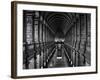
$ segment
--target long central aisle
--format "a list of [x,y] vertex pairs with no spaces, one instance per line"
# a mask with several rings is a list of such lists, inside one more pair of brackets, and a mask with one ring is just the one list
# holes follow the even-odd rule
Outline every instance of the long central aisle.
[[66,60],[64,56],[64,59],[57,59],[56,61],[56,65],[55,63],[54,67],[68,67],[69,66],[68,63],[67,58]]
[[51,61],[49,65],[49,68],[58,68],[65,67],[69,67],[69,64],[68,59],[65,55],[65,52],[63,47],[61,48],[57,48]]

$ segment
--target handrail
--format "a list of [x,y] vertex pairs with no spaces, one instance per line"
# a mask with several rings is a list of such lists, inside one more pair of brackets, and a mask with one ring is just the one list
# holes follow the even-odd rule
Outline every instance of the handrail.
[[46,61],[47,62],[49,63],[51,58],[52,57],[54,52],[56,48],[54,48],[51,53],[48,57]]
[[[85,60],[83,60],[87,62],[88,64],[88,60],[86,61],[86,57],[85,55],[80,53],[79,50],[78,50],[75,48],[74,48],[68,44],[66,43],[64,43],[66,46],[74,51],[75,51],[75,56],[77,54],[79,56],[83,56]],[[82,63],[85,64],[85,62]]]
[[76,53],[80,54],[80,53],[77,49],[72,47],[72,46],[66,43],[63,44],[65,45],[69,48],[75,51]]
[[69,61],[71,61],[69,55],[67,53],[67,49],[66,51],[65,47],[63,47],[65,51],[65,53]]
[[[44,46],[46,48],[50,48],[50,46],[51,46],[55,43],[53,42],[48,42],[36,43],[32,42],[34,43],[29,44],[26,45],[29,46],[33,45],[37,45],[41,46],[39,45]],[[25,42],[23,45],[24,47],[26,44]],[[44,45],[44,43],[46,43],[45,46]],[[41,45],[41,44],[42,44],[43,45]]]
[[[33,47],[33,49],[32,55],[30,52],[30,54],[23,54],[26,55],[25,59],[29,60],[33,58],[35,56],[33,55],[39,52],[39,51],[44,50],[44,48],[42,49],[43,48],[39,48],[35,47],[35,50]],[[45,50],[51,48],[50,45],[51,47],[54,43],[53,42],[50,44],[48,42],[48,44],[44,46],[44,45],[41,46],[45,47],[45,49]],[[42,43],[33,43],[31,44],[24,44],[24,48],[25,46],[26,45],[27,47],[32,45],[36,44],[34,45],[40,44],[44,44]],[[29,53],[30,50],[32,50],[32,49],[29,49],[27,48],[27,51],[26,49],[22,52],[28,51],[26,52]],[[49,46],[47,45],[49,44]],[[48,47],[47,48],[47,46],[48,46]]]

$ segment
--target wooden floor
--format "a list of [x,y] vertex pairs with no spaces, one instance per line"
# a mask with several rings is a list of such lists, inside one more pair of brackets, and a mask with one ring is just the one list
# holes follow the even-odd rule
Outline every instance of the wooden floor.
[[[67,58],[63,55],[64,56],[58,57],[57,56],[54,58],[55,64],[52,64],[52,60],[49,66],[49,68],[60,68],[65,67],[69,67],[69,63]],[[57,53],[56,52],[56,54],[57,54]],[[62,53],[61,52],[61,54],[62,54]]]

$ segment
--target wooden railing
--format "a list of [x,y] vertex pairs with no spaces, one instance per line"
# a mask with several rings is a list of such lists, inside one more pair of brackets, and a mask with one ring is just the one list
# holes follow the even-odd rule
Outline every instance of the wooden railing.
[[[72,66],[82,66],[85,65],[86,62],[86,58],[84,54],[80,53],[80,50],[78,50],[75,47],[73,47],[70,45],[66,43],[64,43],[64,45],[65,47],[64,47],[67,55],[71,55],[71,56],[66,56],[69,57],[69,60],[71,62]],[[68,53],[67,49],[66,49],[66,46],[67,48],[71,49],[71,53]],[[81,62],[83,65],[81,65]],[[81,59],[83,58],[84,60]],[[74,54],[73,54],[74,53]],[[71,60],[70,59],[71,59]],[[81,60],[82,60],[82,61]],[[83,62],[82,61],[83,61]]]
[[[42,58],[48,58],[46,59],[43,59],[44,63],[48,63],[46,62],[47,60],[48,59],[48,61],[50,61],[48,57],[45,57],[44,52],[46,52],[48,48],[49,52],[50,53],[46,53],[49,54],[46,56],[50,56],[50,54],[52,50],[54,47],[54,42],[50,42],[46,43],[47,42],[44,42],[40,43],[33,43],[29,44],[25,43],[23,45],[23,64],[25,64],[25,68],[28,69],[29,67],[28,68],[29,64],[29,59],[30,61],[33,57],[34,59],[35,64],[34,62],[34,64],[36,69],[36,64],[35,66],[37,57],[35,56],[40,55],[41,57],[41,51],[43,51],[43,55],[44,57]],[[46,61],[45,62],[45,60],[46,60]],[[44,66],[44,65],[43,64],[43,66]]]

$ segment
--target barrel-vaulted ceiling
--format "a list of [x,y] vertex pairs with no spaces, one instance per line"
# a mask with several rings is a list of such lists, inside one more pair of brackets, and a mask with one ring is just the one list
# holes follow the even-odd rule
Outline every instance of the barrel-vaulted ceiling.
[[55,34],[56,35],[58,35],[61,36],[59,35],[64,36],[65,35],[71,26],[76,20],[75,21],[76,17],[76,14],[74,13],[58,12],[43,12],[40,14],[42,14],[45,20],[48,25],[52,30]]

